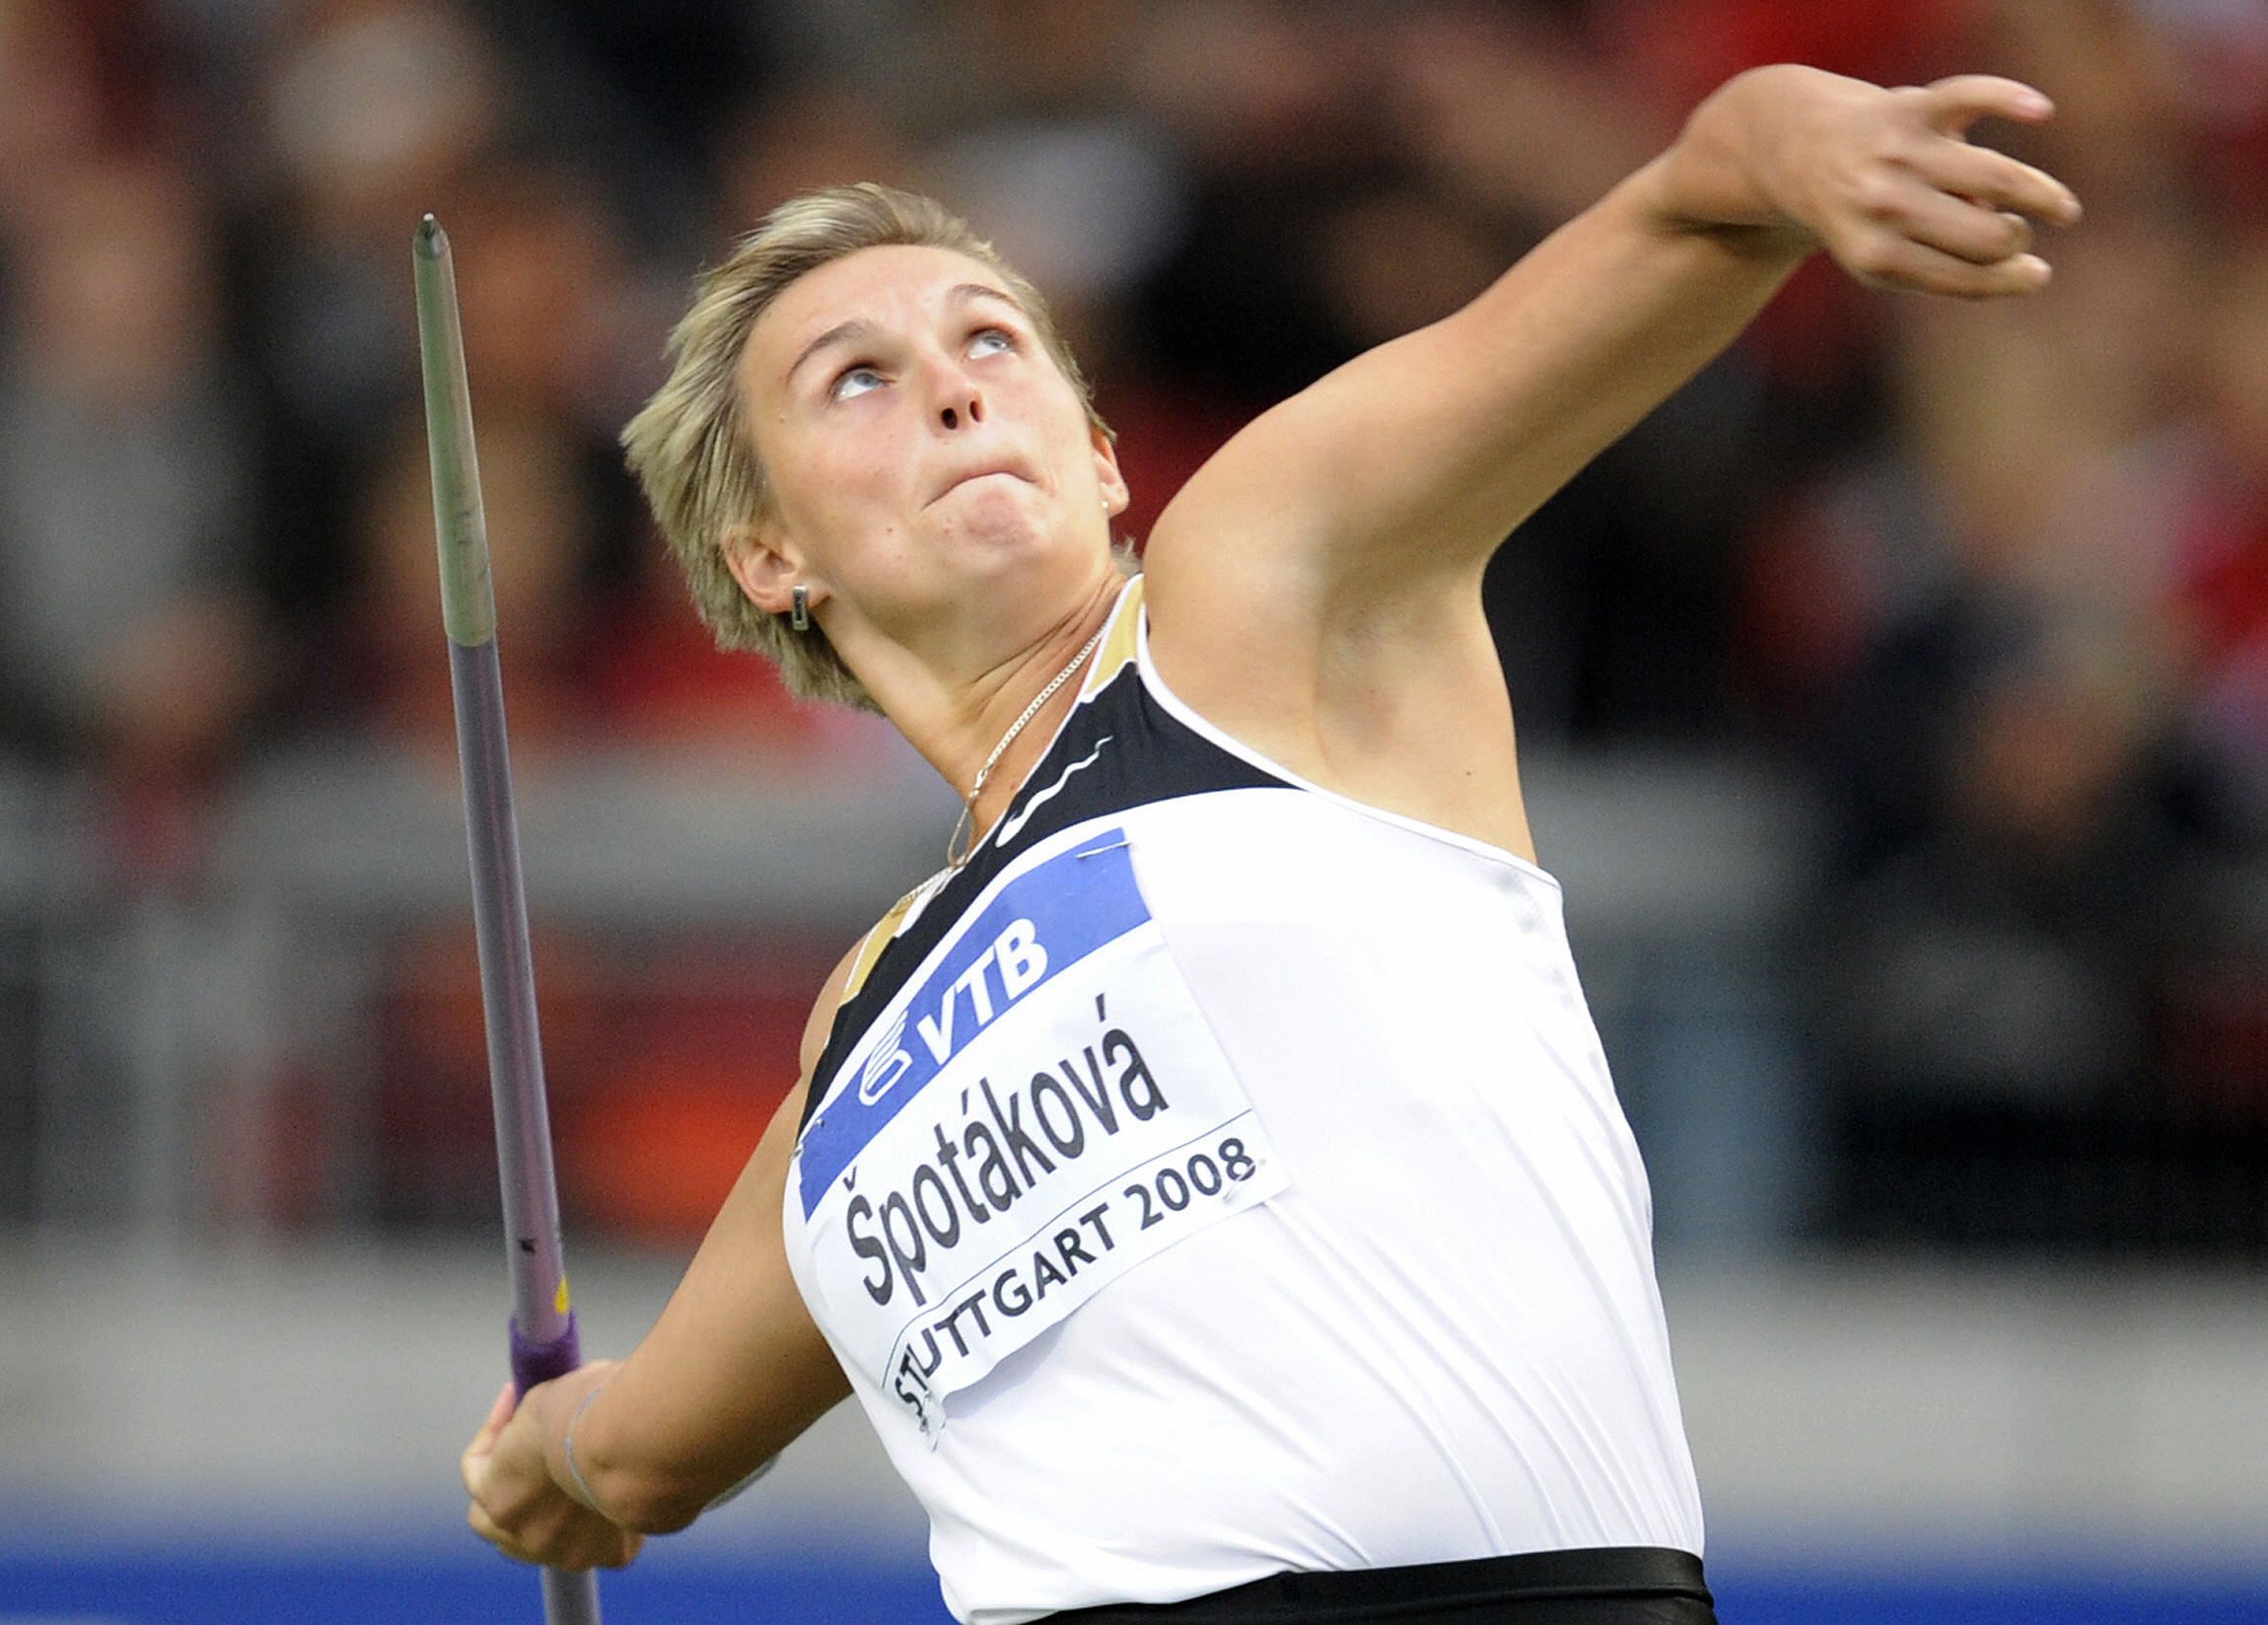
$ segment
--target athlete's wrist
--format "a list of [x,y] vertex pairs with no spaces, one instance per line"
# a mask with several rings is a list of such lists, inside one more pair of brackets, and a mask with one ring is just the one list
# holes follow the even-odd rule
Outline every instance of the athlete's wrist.
[[1715,233],[1740,228],[1765,236],[1790,251],[1807,252],[1818,247],[1806,170],[1808,124],[1854,96],[1880,96],[1878,88],[1802,65],[1780,64],[1748,70],[1726,83],[1694,109],[1675,144],[1653,165],[1651,200],[1658,223],[1666,229]]
[[564,1490],[587,1509],[603,1517],[607,1515],[589,1483],[577,1456],[576,1439],[577,1431],[593,1404],[605,1389],[605,1383],[602,1381],[592,1386],[576,1405],[561,1436],[559,1452],[565,1475],[554,1475]]

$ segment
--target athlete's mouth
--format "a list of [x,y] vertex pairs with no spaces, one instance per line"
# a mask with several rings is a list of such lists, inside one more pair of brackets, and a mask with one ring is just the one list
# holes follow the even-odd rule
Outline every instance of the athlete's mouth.
[[1007,476],[1033,483],[1031,475],[1019,463],[1005,460],[976,466],[954,476],[938,491],[932,502],[940,500],[961,486],[975,480],[996,476]]

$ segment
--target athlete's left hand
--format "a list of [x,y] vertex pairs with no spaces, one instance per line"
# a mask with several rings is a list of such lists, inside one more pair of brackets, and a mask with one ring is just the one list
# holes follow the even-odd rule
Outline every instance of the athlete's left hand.
[[1762,161],[1765,190],[1786,216],[1812,236],[1851,275],[1871,286],[1978,299],[2032,293],[2048,283],[2049,265],[2034,249],[2034,221],[2066,227],[2079,221],[2082,205],[2068,186],[2043,171],[1966,139],[1971,126],[1990,116],[2034,124],[2054,115],[2048,97],[2018,81],[1987,75],[1957,75],[1921,88],[1886,89],[1814,73]]
[[2046,96],[2015,80],[1967,74],[1918,88],[1887,89],[1807,67],[1786,64],[1748,71],[1724,86],[1695,110],[1679,140],[1656,167],[1658,208],[1673,227],[1751,230],[1757,249],[1773,257],[1824,248],[1851,275],[1871,286],[1979,299],[2033,293],[2049,281],[2049,265],[2034,249],[2034,223],[2072,226],[2081,216],[2079,200],[2063,182],[2035,167],[1968,140],[1970,128],[1989,116],[2035,124],[2053,116]]

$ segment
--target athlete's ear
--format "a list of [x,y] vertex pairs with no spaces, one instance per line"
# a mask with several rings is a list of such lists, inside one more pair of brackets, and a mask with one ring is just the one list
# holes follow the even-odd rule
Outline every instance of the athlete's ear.
[[815,605],[825,598],[825,587],[810,573],[800,551],[775,523],[762,518],[731,527],[720,539],[720,553],[745,598],[758,608],[772,614],[786,614],[792,609],[794,589],[801,585],[807,592],[807,607]]
[[1117,462],[1113,441],[1107,432],[1098,426],[1091,425],[1090,434],[1097,474],[1106,514],[1114,517],[1124,512],[1130,503],[1130,491]]

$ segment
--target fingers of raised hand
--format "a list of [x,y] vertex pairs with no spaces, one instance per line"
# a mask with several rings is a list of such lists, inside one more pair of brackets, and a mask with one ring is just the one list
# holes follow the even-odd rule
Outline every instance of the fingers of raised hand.
[[1979,297],[2032,292],[2047,281],[2047,264],[2032,252],[2032,229],[2021,216],[1985,207],[1914,183],[1904,188],[1894,206],[1870,210],[1829,237],[1830,250],[1848,273],[1871,286]]
[[1987,207],[1938,191],[1924,190],[1912,203],[1899,224],[1903,236],[1916,243],[1977,265],[1990,265],[2030,251],[2035,238],[2030,223],[2019,214]]
[[1909,165],[1918,177],[1941,191],[2059,226],[2075,225],[2083,214],[2080,201],[2070,188],[2051,175],[1999,152],[1954,140],[1936,140],[1921,144],[1909,155]]
[[1967,74],[1939,80],[1920,91],[1929,124],[1942,133],[1959,135],[1975,122],[1987,117],[2001,117],[2023,122],[2036,122],[2053,116],[2053,103],[2038,90],[2015,80],[1993,75]]
[[[2033,292],[2048,280],[2047,264],[2032,252],[2034,219],[2063,226],[2079,219],[2079,201],[2058,179],[2003,154],[1970,145],[1958,136],[1895,119],[1878,129],[1868,151],[1845,175],[1839,206],[1830,210],[1824,238],[1843,267],[1868,284],[1979,299]],[[1969,105],[2016,84],[1974,76],[1962,83],[1981,87]],[[1909,100],[1934,98],[1942,87],[1893,94]]]
[[2033,253],[2020,253],[1982,263],[1948,252],[1913,239],[1889,233],[1873,234],[1859,248],[1837,255],[1850,273],[1870,286],[1923,292],[1967,299],[1991,299],[2034,292],[2048,283],[2050,272],[2046,261]]

